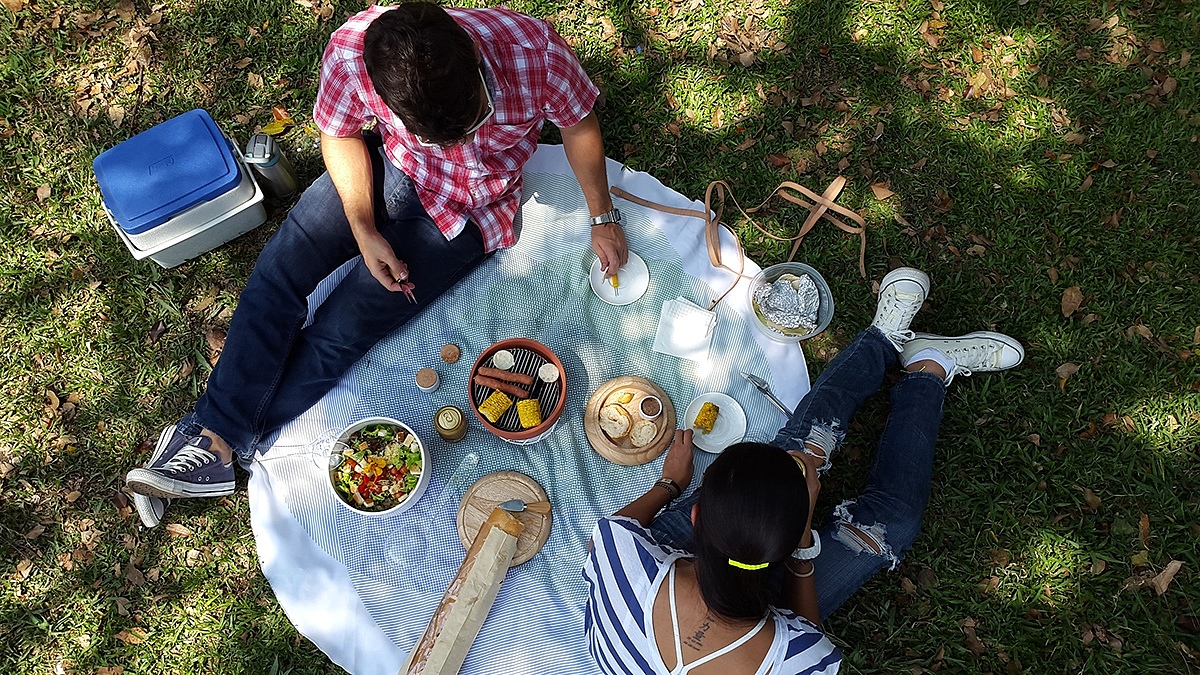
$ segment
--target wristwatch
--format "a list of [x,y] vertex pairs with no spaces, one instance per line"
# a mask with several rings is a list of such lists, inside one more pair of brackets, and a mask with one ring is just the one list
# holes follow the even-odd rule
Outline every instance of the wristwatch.
[[620,209],[614,208],[607,212],[591,218],[591,226],[595,227],[596,226],[613,223],[620,225],[620,223],[622,216],[619,210]]
[[805,548],[797,548],[791,555],[792,558],[799,560],[813,560],[819,556],[821,549],[821,542],[818,531],[812,529],[813,541],[812,546]]

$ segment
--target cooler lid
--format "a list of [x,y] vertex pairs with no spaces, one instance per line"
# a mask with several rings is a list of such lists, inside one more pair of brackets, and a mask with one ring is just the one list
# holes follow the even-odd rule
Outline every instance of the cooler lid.
[[239,166],[228,142],[205,109],[195,109],[159,124],[96,156],[93,166],[105,203],[124,231],[130,234],[142,233],[161,224],[198,203],[211,200],[236,187],[241,178]]

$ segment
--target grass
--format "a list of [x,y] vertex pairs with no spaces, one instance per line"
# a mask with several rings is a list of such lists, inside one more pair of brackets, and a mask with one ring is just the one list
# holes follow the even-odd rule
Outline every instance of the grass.
[[[1200,20],[1192,1],[827,0],[557,2],[524,0],[510,6],[554,21],[606,94],[599,110],[609,154],[696,198],[712,179],[730,179],[742,203],[753,203],[785,178],[820,191],[839,173],[851,179],[840,201],[868,218],[868,273],[876,281],[896,263],[927,269],[935,288],[916,328],[950,333],[995,328],[1022,338],[1028,361],[1010,374],[959,379],[949,393],[924,532],[898,572],[873,578],[825,627],[846,653],[846,672],[1195,672],[1200,669],[1197,447],[1200,436],[1200,160],[1200,60]],[[225,326],[256,255],[287,207],[277,205],[268,226],[176,270],[132,261],[108,228],[89,166],[93,156],[145,127],[194,107],[206,107],[228,133],[243,140],[281,104],[304,122],[310,117],[322,44],[356,3],[203,0],[155,5],[43,1],[0,16],[0,195],[0,569],[0,672],[305,672],[336,670],[285,618],[257,567],[244,490],[221,502],[174,505],[171,516],[190,536],[140,530],[121,496],[123,472],[146,455],[138,444],[189,408],[209,371],[205,329]],[[857,276],[857,240],[823,223],[806,239],[799,257],[827,273],[840,308],[829,333],[807,346],[814,374],[872,315],[871,282]],[[829,504],[854,493],[865,474],[886,405],[875,401],[855,420],[846,453],[822,495]],[[293,132],[284,145],[307,182],[322,170],[312,139]],[[783,260],[789,248],[741,224],[739,230],[754,259],[765,265]],[[1163,570],[1174,559],[1184,565],[1164,595],[1123,587]],[[803,215],[787,208],[760,219],[773,233],[791,235]],[[1063,316],[1063,292],[1080,288],[1081,307]],[[884,181],[896,195],[880,202],[868,187]],[[1066,362],[1080,367],[1064,381],[1055,371]]]

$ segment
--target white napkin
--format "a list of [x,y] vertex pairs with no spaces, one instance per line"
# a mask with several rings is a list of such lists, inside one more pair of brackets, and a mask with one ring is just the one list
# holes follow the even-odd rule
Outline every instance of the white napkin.
[[663,302],[653,349],[657,352],[699,362],[707,361],[717,318],[716,314],[700,307],[683,297]]

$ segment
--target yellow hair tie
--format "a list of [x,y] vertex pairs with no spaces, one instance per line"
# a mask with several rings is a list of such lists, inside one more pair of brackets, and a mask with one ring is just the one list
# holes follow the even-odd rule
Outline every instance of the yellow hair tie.
[[740,562],[731,558],[727,560],[729,565],[739,568],[752,571],[766,568],[771,563],[767,562],[756,564],[748,564]]

